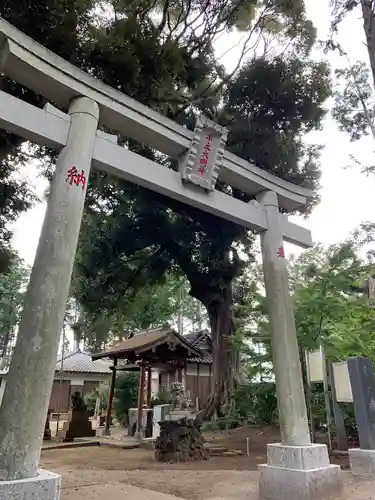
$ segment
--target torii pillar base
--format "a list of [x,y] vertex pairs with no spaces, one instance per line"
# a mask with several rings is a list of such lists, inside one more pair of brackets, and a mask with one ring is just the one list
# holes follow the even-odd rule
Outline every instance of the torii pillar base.
[[0,500],[60,500],[61,478],[58,474],[39,469],[37,477],[27,479],[17,480],[0,481]]
[[279,444],[270,444],[267,448],[267,464],[259,465],[260,476],[259,485],[259,500],[324,500],[341,498],[342,491],[341,466],[330,464],[327,447],[319,444],[314,444],[303,446],[290,446]]

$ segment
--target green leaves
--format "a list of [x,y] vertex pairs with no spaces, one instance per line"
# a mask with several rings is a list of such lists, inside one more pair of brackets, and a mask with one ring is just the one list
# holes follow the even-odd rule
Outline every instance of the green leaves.
[[359,253],[359,247],[353,239],[338,245],[333,245],[326,250],[322,247],[317,247],[311,251],[304,254],[302,258],[297,260],[291,268],[292,281],[293,285],[296,325],[301,348],[316,349],[321,341],[331,357],[343,359],[349,355],[361,355],[368,350],[365,342],[371,340],[375,317],[375,311],[369,306],[366,294],[357,292],[352,290],[359,290],[358,284],[364,281],[373,270],[373,266],[362,260]]
[[[306,61],[313,38],[313,27],[307,19],[303,0],[214,0],[206,2],[199,0],[112,0],[106,3],[104,16],[100,11],[98,2],[86,0],[38,0],[33,13],[26,3],[5,2],[7,19],[52,50],[108,84],[187,126],[192,126],[197,110],[206,112],[231,129],[229,150],[288,180],[316,188],[319,178],[318,147],[303,145],[302,135],[319,127],[324,114],[323,103],[329,94],[328,70],[324,64]],[[253,235],[240,227],[154,193],[94,172],[90,179],[90,187],[71,293],[85,308],[88,337],[96,346],[127,322],[131,324],[149,324],[169,314],[172,308],[166,294],[166,276],[184,274],[190,282],[192,295],[207,305],[226,296],[227,306],[231,306],[231,283],[241,275],[253,252]],[[229,75],[217,59],[213,46],[218,36],[240,24],[248,30],[235,71]],[[140,154],[174,168],[173,162],[147,147],[121,136],[120,142]],[[258,43],[259,38],[265,41],[265,54],[282,53],[282,57],[266,57],[252,60],[234,77],[243,60]],[[247,203],[251,197],[228,186],[218,185],[220,189]],[[31,101],[38,99],[33,94],[26,97]],[[16,95],[21,95],[20,89],[12,89]]]
[[330,93],[330,84],[329,69],[323,62],[307,62],[299,58],[291,59],[276,58],[272,60],[261,58],[251,61],[243,67],[237,77],[228,87],[225,108],[225,124],[231,131],[228,143],[229,149],[236,154],[277,175],[294,183],[308,185],[315,187],[319,179],[318,157],[319,147],[306,146],[302,140],[302,135],[320,126],[321,121],[325,114],[324,104]]
[[370,71],[364,62],[357,62],[352,66],[342,69],[336,69],[335,73],[338,83],[334,96],[335,101],[332,116],[338,123],[340,130],[349,133],[351,141],[356,141],[366,135],[371,134],[375,140],[375,118],[374,91],[370,79]]
[[8,269],[4,274],[0,274],[0,358],[4,355],[9,344],[14,340],[16,331],[15,329],[20,319],[20,314],[27,283],[29,278],[29,270],[20,259],[16,256],[12,260]]
[[[375,309],[369,303],[367,292],[367,278],[375,272],[375,265],[371,253],[364,257],[367,245],[374,242],[374,224],[365,223],[345,241],[327,248],[319,244],[289,262],[290,289],[294,303],[294,313],[298,340],[301,352],[305,349],[316,350],[322,343],[328,357],[333,360],[345,359],[349,356],[365,356],[375,359]],[[249,378],[256,376],[266,377],[272,365],[269,324],[266,314],[266,299],[264,295],[263,279],[259,268],[252,273],[255,278],[256,292],[252,289],[249,299],[253,305],[247,318],[248,327],[244,330],[242,354],[247,364]]]

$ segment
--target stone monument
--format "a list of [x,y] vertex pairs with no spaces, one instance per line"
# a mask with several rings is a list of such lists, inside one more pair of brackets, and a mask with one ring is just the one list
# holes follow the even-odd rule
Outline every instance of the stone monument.
[[[311,232],[292,223],[281,212],[291,212],[310,203],[314,195],[310,190],[278,178],[225,150],[226,131],[210,120],[198,119],[194,130],[189,130],[99,81],[46,49],[0,18],[0,72],[59,106],[59,110],[48,104],[42,110],[0,91],[0,126],[28,140],[54,148],[61,148],[52,182],[45,218],[23,308],[16,344],[0,411],[0,499],[55,500],[59,498],[59,476],[38,470],[44,428],[53,379],[59,342],[91,166],[169,197],[261,233],[265,285],[273,341],[272,345],[282,440],[282,444],[269,446],[267,465],[261,467],[260,486],[261,499],[274,500],[310,498],[322,500],[340,491],[339,469],[329,465],[326,446],[310,445],[300,363],[283,244],[284,240],[306,248],[312,246]],[[117,138],[98,130],[99,125],[148,145],[179,162],[179,173],[117,145]],[[216,180],[246,192],[253,200],[248,204],[216,189]]]
[[72,405],[69,414],[68,422],[65,422],[62,431],[58,432],[58,437],[62,437],[64,442],[72,442],[75,438],[88,437],[92,437],[96,435],[96,431],[92,429],[92,423],[90,422],[88,412],[80,393],[75,391],[71,397]]
[[49,410],[47,413],[43,438],[43,440],[51,440],[52,435],[51,437],[50,420],[50,416],[51,414]]
[[349,449],[349,457],[351,470],[354,475],[365,477],[375,477],[375,380],[373,371],[372,360],[364,357],[349,357],[347,361],[352,392],[360,445],[360,449]]

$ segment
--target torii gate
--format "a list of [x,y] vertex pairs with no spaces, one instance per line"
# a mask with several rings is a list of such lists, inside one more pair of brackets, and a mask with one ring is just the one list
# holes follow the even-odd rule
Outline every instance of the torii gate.
[[[268,463],[260,467],[260,498],[270,500],[310,498],[322,499],[339,491],[341,486],[338,466],[330,466],[326,446],[312,445],[309,434],[292,302],[289,294],[287,268],[283,247],[283,239],[305,248],[313,245],[309,231],[292,223],[278,212],[280,208],[290,210],[303,206],[312,198],[311,191],[280,179],[225,151],[226,130],[206,118],[199,118],[194,133],[149,108],[106,85],[54,54],[0,18],[0,70],[8,76],[67,110],[67,115],[48,104],[42,110],[0,91],[0,126],[38,144],[62,148],[56,166],[44,222],[25,300],[19,330],[0,413],[0,499],[7,497],[8,492],[16,490],[21,498],[59,499],[59,476],[38,469],[43,432],[53,378],[57,352],[80,227],[91,163],[97,168],[261,233],[263,264],[272,338],[273,355],[282,443],[268,445]],[[179,160],[180,172],[173,171],[117,145],[117,138],[98,130],[98,125],[104,125]],[[257,201],[247,204],[214,189],[217,177],[225,183],[255,196]],[[33,497],[43,483],[45,494]]]

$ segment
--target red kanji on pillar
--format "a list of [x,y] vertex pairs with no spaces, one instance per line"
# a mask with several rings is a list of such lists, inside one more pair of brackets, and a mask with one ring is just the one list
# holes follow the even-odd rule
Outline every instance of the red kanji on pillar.
[[283,246],[280,246],[277,251],[277,257],[281,258],[285,258],[285,254]]
[[68,170],[68,174],[66,179],[66,183],[67,181],[71,187],[73,184],[77,186],[82,186],[83,191],[86,185],[86,178],[83,170],[82,169],[80,174],[77,169],[74,165],[73,167],[72,167]]

